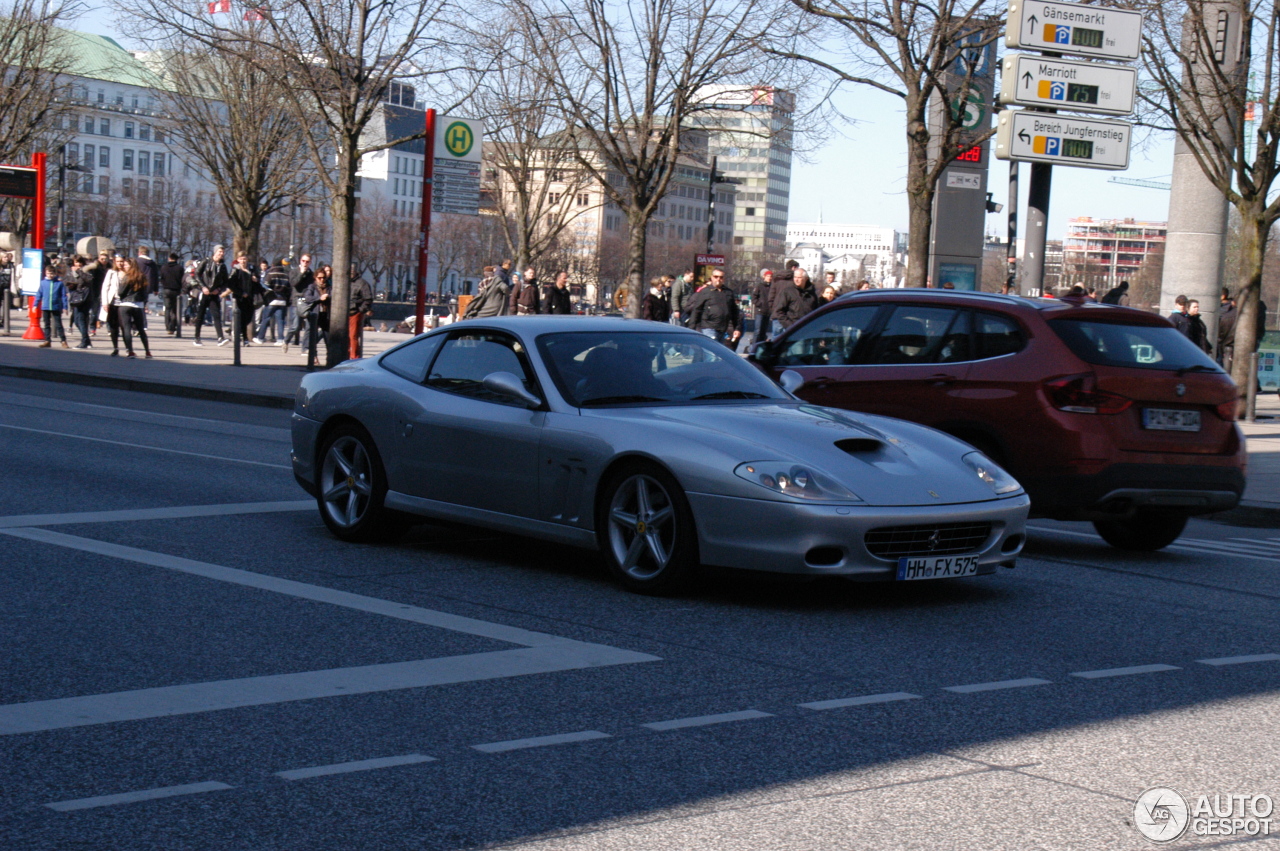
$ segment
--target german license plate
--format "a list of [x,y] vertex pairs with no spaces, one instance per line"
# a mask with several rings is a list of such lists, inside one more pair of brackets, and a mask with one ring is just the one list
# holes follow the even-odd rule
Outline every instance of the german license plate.
[[951,557],[934,557],[914,558],[904,557],[899,559],[896,578],[900,581],[934,579],[971,576],[976,574],[978,567],[978,556],[953,556]]
[[1201,417],[1199,411],[1192,410],[1158,409],[1144,408],[1143,413],[1143,428],[1151,430],[1158,430],[1198,432],[1201,426]]

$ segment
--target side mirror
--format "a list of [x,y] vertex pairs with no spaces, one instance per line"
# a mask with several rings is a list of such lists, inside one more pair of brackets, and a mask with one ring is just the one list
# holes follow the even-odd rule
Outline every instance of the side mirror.
[[543,404],[540,398],[526,390],[522,382],[516,375],[503,371],[488,374],[482,381],[482,386],[489,391],[516,401],[530,409],[539,407]]
[[794,394],[803,387],[805,381],[802,375],[794,370],[788,369],[783,372],[779,378],[779,384],[789,393]]

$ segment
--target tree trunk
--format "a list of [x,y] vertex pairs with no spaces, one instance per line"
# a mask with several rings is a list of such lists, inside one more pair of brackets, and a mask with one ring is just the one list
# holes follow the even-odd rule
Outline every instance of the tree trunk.
[[333,222],[333,246],[332,255],[333,279],[330,283],[329,331],[327,337],[327,366],[331,368],[348,359],[349,340],[347,323],[351,281],[350,268],[352,253],[356,170],[358,162],[355,158],[345,155],[345,151],[354,151],[356,140],[345,140],[342,166],[345,173],[339,175],[338,195],[331,200],[331,215]]
[[910,287],[924,287],[928,278],[930,237],[932,222],[932,205],[935,187],[929,179],[928,130],[922,122],[908,123],[907,134],[908,160],[907,187],[907,197],[909,212],[909,234],[906,285]]
[[248,227],[234,227],[232,258],[244,253],[249,257],[251,268],[256,269],[259,256],[260,245],[259,238],[259,224]]
[[1260,210],[1241,210],[1242,218],[1240,233],[1240,276],[1236,296],[1239,314],[1235,327],[1231,375],[1237,386],[1242,404],[1250,382],[1257,382],[1257,375],[1250,370],[1250,355],[1256,350],[1260,340],[1257,330],[1257,318],[1259,314],[1262,276],[1270,227]]
[[627,275],[628,299],[625,310],[625,316],[632,318],[638,318],[640,314],[640,305],[646,290],[644,286],[645,256],[647,244],[647,221],[639,213],[633,213],[628,216],[629,233],[627,265]]

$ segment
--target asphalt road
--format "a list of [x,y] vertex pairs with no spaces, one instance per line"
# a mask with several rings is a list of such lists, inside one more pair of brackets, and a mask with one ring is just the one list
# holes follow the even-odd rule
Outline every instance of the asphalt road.
[[[1280,728],[1280,531],[1194,522],[1178,545],[1150,557],[1113,552],[1086,525],[1039,522],[1016,569],[977,579],[895,586],[789,582],[729,573],[683,599],[648,599],[618,589],[592,553],[473,530],[422,526],[394,546],[353,546],[332,539],[288,471],[288,413],[0,378],[0,848],[47,849],[623,849],[1151,848],[1133,824],[1135,800],[1149,786],[1171,787],[1194,808],[1199,795],[1280,795],[1274,740]],[[1207,847],[1251,838],[1193,837],[1190,831],[1172,847]]]

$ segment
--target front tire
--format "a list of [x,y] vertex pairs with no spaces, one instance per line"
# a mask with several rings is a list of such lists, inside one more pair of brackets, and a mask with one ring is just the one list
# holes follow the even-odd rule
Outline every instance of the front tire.
[[367,542],[385,538],[397,530],[394,513],[385,508],[384,503],[387,492],[387,481],[384,468],[373,440],[365,429],[353,423],[337,426],[326,438],[319,453],[320,473],[317,490],[317,501],[320,513],[327,527],[336,537],[349,542]]
[[1117,549],[1142,552],[1153,552],[1172,544],[1183,532],[1188,519],[1187,515],[1175,512],[1146,509],[1139,509],[1132,517],[1121,520],[1097,520],[1092,523],[1099,535],[1108,543]]
[[658,596],[675,594],[687,587],[696,573],[698,562],[695,527],[691,509],[680,485],[667,471],[653,464],[635,464],[621,470],[610,478],[601,489],[597,507],[597,537],[611,574],[625,587],[635,592]]

